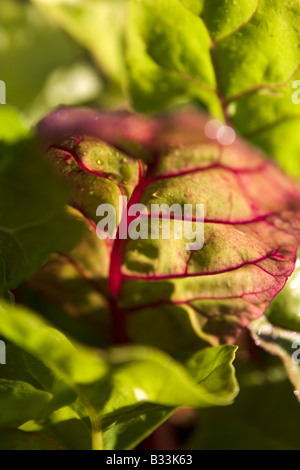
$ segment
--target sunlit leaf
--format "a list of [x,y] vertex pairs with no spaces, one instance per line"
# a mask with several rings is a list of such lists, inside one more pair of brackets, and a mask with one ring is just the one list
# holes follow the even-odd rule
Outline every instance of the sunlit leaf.
[[300,51],[300,40],[298,22],[300,11],[300,3],[296,0],[244,0],[237,2],[233,0],[213,0],[195,1],[163,0],[155,3],[150,0],[132,0],[130,4],[128,27],[128,58],[131,96],[136,109],[143,111],[153,111],[175,102],[195,100],[199,101],[214,115],[232,124],[238,132],[263,149],[270,155],[277,158],[285,168],[295,175],[299,175],[300,125],[299,105],[294,104],[293,96],[297,91],[293,85],[299,77]]
[[[183,406],[205,407],[226,405],[232,402],[238,391],[232,364],[237,347],[227,346],[202,351],[201,355],[189,359],[186,365],[178,362],[160,351],[140,346],[125,346],[106,351],[97,351],[72,342],[60,332],[49,325],[40,317],[24,308],[4,305],[0,313],[0,335],[18,347],[15,357],[27,361],[27,368],[22,367],[20,363],[14,368],[13,361],[7,365],[0,383],[2,410],[0,423],[5,426],[22,425],[22,430],[27,432],[40,431],[55,435],[59,430],[57,425],[66,421],[76,419],[75,411],[80,420],[90,419],[93,447],[98,449],[103,445],[117,447],[126,442],[126,447],[131,447],[153,430],[155,426],[172,412],[172,408]],[[140,423],[136,430],[133,425],[134,421]],[[103,442],[102,431],[108,432]],[[125,441],[122,435],[123,431],[128,433]],[[72,407],[61,411],[68,403]],[[152,405],[162,405],[157,409]],[[26,356],[21,356],[24,349]],[[36,358],[36,364],[32,358]]]

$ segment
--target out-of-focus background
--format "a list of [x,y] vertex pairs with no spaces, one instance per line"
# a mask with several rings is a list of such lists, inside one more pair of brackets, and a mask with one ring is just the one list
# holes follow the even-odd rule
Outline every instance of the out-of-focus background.
[[87,0],[83,2],[72,1],[64,2],[64,6],[55,6],[55,1],[46,2],[40,1],[35,3],[24,0],[0,0],[0,79],[6,83],[6,104],[19,108],[29,123],[33,124],[53,108],[62,104],[69,105],[86,105],[108,107],[114,107],[124,105],[124,54],[122,50],[123,45],[124,27],[127,0],[105,0],[98,2]]

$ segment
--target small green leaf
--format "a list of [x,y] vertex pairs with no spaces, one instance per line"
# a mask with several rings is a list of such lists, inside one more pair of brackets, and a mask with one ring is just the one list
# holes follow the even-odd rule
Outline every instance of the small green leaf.
[[88,420],[82,419],[77,409],[77,403],[71,406],[66,406],[56,410],[44,420],[29,421],[19,428],[29,436],[35,433],[42,433],[43,436],[55,442],[59,446],[65,449],[72,450],[91,450],[91,435]]
[[50,394],[36,389],[29,384],[17,381],[11,381],[3,379],[0,379],[0,394],[1,398],[0,403],[0,426],[18,426],[26,421],[30,419],[38,419],[44,416],[49,410],[49,404],[52,398]]

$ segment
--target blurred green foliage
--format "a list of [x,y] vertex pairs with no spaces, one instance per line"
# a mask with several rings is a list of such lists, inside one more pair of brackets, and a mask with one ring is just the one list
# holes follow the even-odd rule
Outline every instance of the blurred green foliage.
[[74,41],[53,21],[28,2],[13,0],[0,0],[0,77],[6,84],[7,92],[6,103],[18,107],[33,123],[52,108],[61,104],[89,104],[97,100],[103,86],[101,75],[90,59],[87,51]]

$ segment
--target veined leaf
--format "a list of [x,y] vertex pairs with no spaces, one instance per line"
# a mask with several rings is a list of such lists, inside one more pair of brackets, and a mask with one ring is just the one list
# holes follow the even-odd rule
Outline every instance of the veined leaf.
[[300,8],[299,0],[223,0],[186,1],[176,0],[164,0],[157,2],[149,0],[132,0],[130,4],[128,27],[128,56],[130,88],[134,106],[140,111],[153,111],[175,102],[198,100],[214,115],[229,122],[239,133],[279,160],[284,167],[294,175],[299,175],[300,125],[299,105],[294,104],[292,98],[294,93],[293,82],[299,79],[300,49],[299,20]]
[[[207,136],[207,118],[195,112],[187,112],[148,120],[122,113],[99,114],[85,110],[62,109],[49,116],[40,124],[39,132],[50,145],[48,155],[59,171],[72,181],[74,206],[96,231],[98,204],[111,203],[119,214],[119,197],[125,195],[129,198],[126,214],[136,202],[143,203],[151,214],[151,204],[179,204],[183,210],[184,204],[192,204],[194,219],[196,204],[205,204],[204,247],[196,251],[187,251],[184,240],[164,239],[116,239],[113,244],[107,240],[98,240],[93,253],[102,253],[99,265],[94,265],[95,259],[92,254],[84,259],[75,248],[69,259],[77,271],[77,276],[89,281],[102,297],[107,299],[107,308],[111,313],[115,337],[120,341],[124,340],[124,330],[132,341],[156,346],[176,354],[219,342],[233,342],[250,321],[261,316],[273,298],[282,288],[294,268],[299,237],[299,209],[300,195],[298,186],[284,175],[281,170],[256,150],[237,140],[230,145],[222,145]],[[53,289],[49,290],[46,282],[48,269],[53,280],[58,269],[52,264],[42,270],[43,282],[38,277],[31,283],[42,293],[53,299]]]

